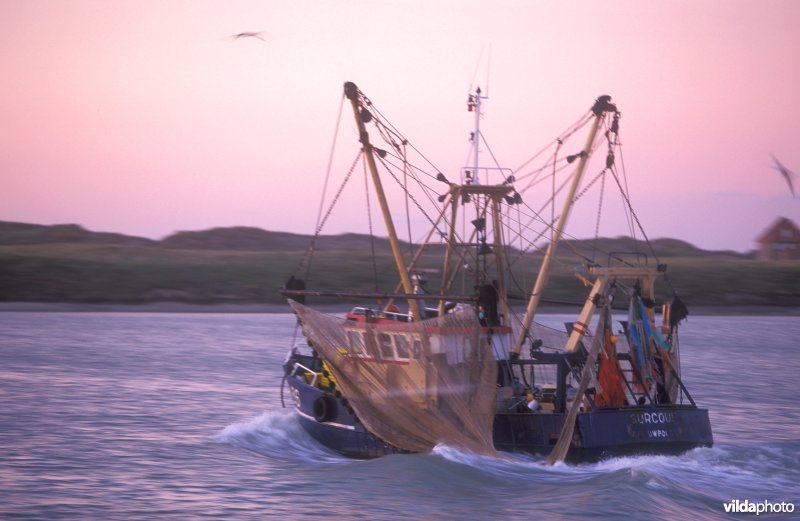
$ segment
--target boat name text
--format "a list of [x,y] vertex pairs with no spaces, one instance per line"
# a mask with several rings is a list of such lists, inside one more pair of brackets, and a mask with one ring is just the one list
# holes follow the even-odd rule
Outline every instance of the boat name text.
[[629,422],[632,424],[646,424],[650,425],[655,424],[670,424],[675,422],[675,414],[671,412],[642,412],[638,413],[633,413],[629,415]]

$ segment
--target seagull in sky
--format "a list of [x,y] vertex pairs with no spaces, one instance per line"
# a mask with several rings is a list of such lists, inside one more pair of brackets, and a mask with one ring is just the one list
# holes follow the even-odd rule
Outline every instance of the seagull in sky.
[[774,164],[771,167],[779,171],[786,181],[788,185],[793,196],[795,196],[793,181],[794,173],[792,172],[777,160],[777,159],[774,155],[770,154]]
[[257,32],[248,31],[242,32],[231,36],[232,39],[249,38],[256,38],[266,42],[267,40],[263,37],[264,33],[262,32]]

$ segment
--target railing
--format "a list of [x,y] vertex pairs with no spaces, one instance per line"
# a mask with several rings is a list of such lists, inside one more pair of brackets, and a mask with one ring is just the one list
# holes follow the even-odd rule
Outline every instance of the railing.
[[[576,381],[580,382],[582,378],[582,371],[579,373],[573,365],[569,363],[568,359],[565,356],[564,361],[566,364],[568,369]],[[588,387],[584,394],[584,396],[588,401],[592,409],[596,408],[594,400],[588,391]],[[582,398],[576,395],[575,400],[581,399]]]
[[677,374],[673,368],[671,372],[676,379],[682,391],[682,395],[685,395],[689,400],[692,405],[696,407],[695,402],[690,394],[684,385],[681,379]]
[[[633,375],[634,369],[630,359],[630,354],[622,353],[618,355],[619,360],[628,362],[628,369],[624,369],[620,367],[622,374],[623,380],[632,398],[636,401],[637,396],[632,387],[629,381],[627,374]],[[692,406],[697,406],[688,390],[683,383],[682,380],[674,369],[670,369],[670,373],[676,380],[680,389],[680,393],[676,403],[683,403],[683,399],[684,395],[688,399]],[[656,402],[655,401],[648,391],[646,386],[643,385],[642,392],[638,393],[638,397],[645,396],[648,402],[652,404]]]
[[298,362],[295,362],[291,375],[292,377],[296,376],[298,369],[301,369],[305,371],[314,375],[309,385],[316,387],[316,383],[319,376],[319,373],[316,372],[303,365]]

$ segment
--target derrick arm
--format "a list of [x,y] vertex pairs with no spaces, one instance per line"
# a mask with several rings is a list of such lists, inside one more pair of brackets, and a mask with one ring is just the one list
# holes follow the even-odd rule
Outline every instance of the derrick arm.
[[593,144],[598,131],[601,120],[606,112],[616,112],[616,106],[611,103],[609,96],[601,96],[595,103],[592,109],[595,116],[589,135],[583,149],[579,155],[580,160],[575,172],[574,177],[565,201],[564,206],[553,232],[553,236],[548,248],[527,305],[525,314],[522,321],[520,333],[512,352],[519,355],[540,302],[544,288],[548,282],[551,263],[555,255],[556,250],[571,210],[575,196],[588,160],[591,154]]
[[571,332],[565,347],[565,352],[574,352],[587,332],[593,315],[598,305],[602,304],[603,296],[606,292],[609,284],[609,280],[607,276],[599,276],[595,281],[578,319],[574,324]]
[[[591,267],[588,272],[596,277],[592,288],[578,319],[575,323],[565,346],[565,351],[570,352],[575,351],[588,330],[588,326],[597,307],[603,304],[603,295],[607,294],[610,284],[615,280],[619,279],[640,281],[642,285],[643,296],[653,299],[655,295],[654,290],[655,279],[659,274],[658,268],[640,267],[611,267],[607,268]],[[649,322],[654,323],[654,312],[652,308],[647,308]]]
[[[443,263],[442,274],[442,283],[440,293],[443,295],[449,291],[449,272],[453,246],[455,239],[455,224],[457,216],[459,193],[458,187],[454,184],[451,188],[450,199],[451,212],[450,223],[447,240],[447,246]],[[438,305],[438,313],[440,317],[444,315],[445,301],[441,300]],[[445,205],[443,211],[447,210]]]
[[[390,244],[402,284],[404,292],[408,294],[413,293],[413,287],[402,254],[396,232],[374,158],[372,145],[370,144],[369,135],[366,130],[364,120],[370,118],[369,112],[360,107],[359,92],[355,83],[347,82],[344,86],[346,96],[351,102],[360,138],[381,209],[389,237]],[[415,320],[420,320],[424,318],[421,314],[416,300],[408,299],[408,306]]]

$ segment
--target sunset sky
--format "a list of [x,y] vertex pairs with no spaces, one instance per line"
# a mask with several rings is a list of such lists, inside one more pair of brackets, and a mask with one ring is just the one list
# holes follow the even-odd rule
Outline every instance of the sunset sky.
[[[584,113],[599,94],[610,94],[621,110],[625,159],[634,205],[650,237],[676,237],[708,249],[753,250],[755,237],[780,215],[800,221],[800,2],[789,0],[604,1],[600,2],[381,0],[302,1],[4,0],[0,2],[0,220],[47,224],[78,223],[90,229],[161,238],[175,231],[237,225],[312,234],[344,82],[353,80],[443,172],[456,172],[466,157],[471,119],[464,104],[470,86],[490,84],[482,127],[499,161],[514,168]],[[366,231],[362,214],[354,210],[335,221],[327,232]],[[795,173],[795,199],[780,174],[770,167],[772,153]],[[356,140],[349,117],[338,139],[352,149]],[[575,224],[573,235],[592,236],[595,221]],[[244,31],[261,31],[265,40],[229,38]]]

